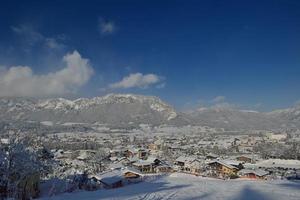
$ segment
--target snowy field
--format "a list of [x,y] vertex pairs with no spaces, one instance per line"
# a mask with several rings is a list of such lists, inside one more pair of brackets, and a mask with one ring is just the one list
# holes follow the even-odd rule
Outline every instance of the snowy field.
[[240,180],[221,180],[197,177],[189,175],[174,173],[174,174],[154,180],[125,186],[117,189],[101,190],[90,192],[81,191],[72,193],[67,193],[52,197],[42,198],[43,199],[66,200],[97,200],[110,199],[119,200],[123,199],[130,200],[169,200],[174,199],[195,200],[199,199],[208,200],[237,200],[241,199],[246,200],[273,200],[271,199],[280,200],[300,200],[300,182],[296,182],[284,180],[276,181],[262,181]]

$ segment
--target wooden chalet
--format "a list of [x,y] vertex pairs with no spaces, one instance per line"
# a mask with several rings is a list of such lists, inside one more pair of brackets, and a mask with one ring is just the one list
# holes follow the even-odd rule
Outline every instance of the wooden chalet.
[[217,161],[213,161],[209,163],[208,164],[208,165],[212,171],[219,175],[224,176],[236,175],[239,170],[239,168],[229,164],[225,162],[216,160]]
[[269,173],[269,172],[259,169],[252,170],[250,169],[243,169],[239,171],[238,174],[240,178],[258,179],[264,180]]

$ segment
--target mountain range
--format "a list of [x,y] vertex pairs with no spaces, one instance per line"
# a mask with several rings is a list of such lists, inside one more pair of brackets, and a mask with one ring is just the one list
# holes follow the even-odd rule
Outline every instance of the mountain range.
[[20,98],[5,97],[0,98],[0,117],[1,121],[50,121],[56,123],[64,123],[68,122],[81,123],[95,123],[115,125],[130,125],[149,124],[155,126],[166,124],[175,126],[192,125],[196,125],[207,126],[217,128],[223,128],[227,130],[260,130],[290,128],[300,128],[300,106],[296,106],[291,108],[269,112],[261,112],[222,107],[213,107],[197,109],[191,112],[177,112],[174,108],[157,97],[128,94],[109,94],[105,96],[90,98],[81,98],[74,100],[69,100],[61,98],[48,99]]

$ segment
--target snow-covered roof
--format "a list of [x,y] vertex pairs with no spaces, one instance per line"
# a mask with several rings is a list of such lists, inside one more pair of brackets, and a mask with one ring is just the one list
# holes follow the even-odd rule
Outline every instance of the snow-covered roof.
[[115,161],[119,158],[115,156],[108,158],[112,161]]
[[185,165],[192,167],[200,167],[202,164],[200,161],[196,160],[189,162]]
[[238,168],[230,164],[226,163],[226,161],[215,160],[208,163],[209,164],[218,163],[219,164],[228,167],[226,168],[234,169],[238,169]]
[[112,184],[123,180],[122,170],[121,172],[121,170],[111,170],[113,171],[109,171],[101,174],[94,175],[96,176],[93,176],[105,184],[111,185]]
[[7,138],[1,138],[0,141],[0,143],[5,144],[9,144],[9,139]]
[[268,175],[269,173],[269,172],[259,169],[252,170],[250,169],[243,169],[239,171],[238,174],[238,175],[242,175],[249,174],[251,173],[261,177],[262,176]]
[[121,172],[124,174],[129,172],[140,175],[140,176],[144,176],[144,174],[137,169],[131,167],[127,167]]
[[146,160],[139,160],[136,162],[132,164],[135,166],[144,166],[153,164],[154,163]]
[[197,160],[197,158],[193,156],[181,156],[177,158],[176,161],[177,162],[185,162],[183,163],[187,162],[191,162],[195,160]]
[[159,168],[171,167],[171,165],[167,163],[163,163],[158,166],[156,167]]
[[207,157],[214,157],[215,158],[220,157],[218,155],[213,153],[209,153],[208,155],[207,153]]
[[296,169],[300,169],[300,160],[293,160],[275,159],[267,159],[269,160],[264,160],[260,161],[255,165],[258,167],[271,168],[275,167],[276,168],[283,168]]
[[121,163],[113,163],[109,165],[109,169],[111,169],[111,170],[124,168],[124,165]]
[[154,163],[156,160],[160,160],[158,158],[151,156],[149,156],[146,161]]
[[85,160],[89,158],[89,155],[87,151],[80,151],[79,156],[76,158],[80,160]]
[[237,166],[240,164],[241,164],[241,162],[234,160],[222,160],[223,162],[230,165]]

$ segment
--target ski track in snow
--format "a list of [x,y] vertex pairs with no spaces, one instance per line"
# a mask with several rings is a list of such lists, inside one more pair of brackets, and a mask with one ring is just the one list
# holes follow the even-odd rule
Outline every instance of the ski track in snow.
[[300,200],[300,182],[283,180],[265,181],[240,180],[220,180],[208,178],[196,177],[191,175],[175,173],[169,176],[163,177],[155,180],[129,185],[116,189],[92,191],[94,192],[79,191],[72,193],[67,193],[51,197],[45,197],[40,199],[67,200],[113,200],[169,200],[173,199],[188,200],[195,200],[199,199],[210,200],[253,200],[257,199],[264,200]]

